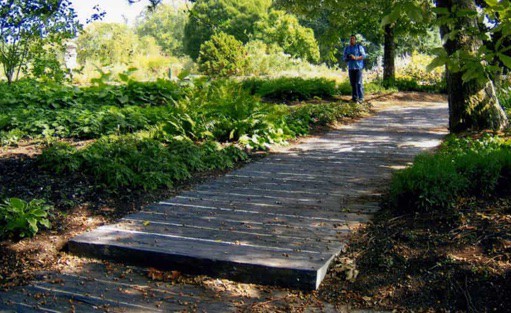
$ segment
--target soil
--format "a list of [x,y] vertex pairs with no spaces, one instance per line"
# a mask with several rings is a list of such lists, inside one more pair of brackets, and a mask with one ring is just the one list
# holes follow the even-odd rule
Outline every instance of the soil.
[[[310,306],[329,307],[339,311],[355,308],[389,309],[399,312],[511,312],[511,198],[508,194],[500,197],[480,199],[474,198],[459,199],[457,214],[399,215],[383,204],[383,208],[369,225],[353,234],[347,252],[335,260],[319,290],[309,293],[259,286],[273,296],[266,301],[255,303],[245,310],[250,312],[287,311],[301,311]],[[74,235],[115,220],[129,213],[139,210],[143,205],[170,197],[193,185],[223,174],[219,172],[202,173],[191,180],[172,189],[162,189],[150,193],[137,190],[107,191],[95,185],[91,178],[80,174],[63,177],[41,170],[34,158],[41,152],[41,145],[36,142],[29,142],[16,147],[0,148],[0,197],[41,198],[48,199],[55,207],[51,230],[43,230],[35,238],[11,239],[0,242],[0,289],[27,284],[39,272],[77,266],[85,260],[66,254],[66,242]],[[367,100],[373,104],[376,111],[401,102],[423,105],[428,102],[446,101],[446,96],[420,93],[398,93],[372,96]],[[213,280],[206,277],[183,277],[184,283],[207,284]],[[166,273],[148,272],[148,278],[156,279]],[[242,284],[227,281],[225,285],[233,289]],[[265,156],[257,153],[252,159]]]

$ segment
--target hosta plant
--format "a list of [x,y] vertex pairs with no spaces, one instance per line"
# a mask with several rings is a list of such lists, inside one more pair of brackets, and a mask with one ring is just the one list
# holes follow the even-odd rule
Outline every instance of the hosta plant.
[[49,229],[51,225],[48,217],[52,206],[45,203],[45,200],[41,199],[34,199],[28,202],[18,198],[9,198],[0,204],[0,237],[33,237],[39,230],[40,225]]

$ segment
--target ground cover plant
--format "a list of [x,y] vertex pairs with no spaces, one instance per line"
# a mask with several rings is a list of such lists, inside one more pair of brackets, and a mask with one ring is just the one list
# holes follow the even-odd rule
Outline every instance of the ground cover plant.
[[39,231],[39,227],[44,226],[42,227],[50,228],[49,213],[52,207],[49,205],[45,204],[45,200],[39,199],[33,199],[28,203],[22,199],[16,198],[11,198],[4,200],[4,203],[0,204],[0,238],[5,237],[16,237],[20,238],[33,236]]
[[174,102],[185,96],[186,88],[169,81],[160,81],[143,83],[131,81],[125,84],[117,85],[107,85],[103,83],[95,86],[81,88],[49,83],[44,84],[31,81],[20,82],[11,86],[0,84],[0,90],[4,96],[0,101],[0,107],[3,111],[0,115],[0,144],[14,144],[21,139],[42,138],[70,138],[82,139],[97,138],[106,134],[119,134],[130,133],[141,130],[166,118],[172,114]]
[[[510,281],[511,265],[510,177],[511,143],[509,136],[486,135],[448,137],[438,153],[419,156],[410,168],[398,172],[393,177],[389,195],[382,211],[377,214],[373,223],[354,237],[350,250],[350,257],[338,260],[340,271],[331,275],[337,290],[327,287],[323,292],[323,296],[330,301],[348,302],[357,306],[404,310],[450,312],[506,312],[510,301],[511,287]],[[357,279],[345,280],[349,270],[358,272]]]

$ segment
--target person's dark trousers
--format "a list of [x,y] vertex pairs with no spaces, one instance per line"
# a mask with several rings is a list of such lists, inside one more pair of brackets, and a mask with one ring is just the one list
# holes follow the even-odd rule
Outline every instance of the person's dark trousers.
[[364,93],[362,79],[362,70],[360,69],[356,69],[354,70],[349,70],[349,74],[350,82],[352,89],[352,100],[355,101],[362,101],[364,98]]

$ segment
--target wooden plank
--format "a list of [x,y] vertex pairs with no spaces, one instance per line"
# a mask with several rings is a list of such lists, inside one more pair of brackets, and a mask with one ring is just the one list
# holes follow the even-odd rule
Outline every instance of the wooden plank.
[[253,214],[265,214],[277,217],[291,217],[296,216],[314,219],[321,221],[330,221],[336,223],[343,223],[348,220],[358,222],[367,222],[369,218],[368,215],[348,212],[347,207],[339,204],[337,208],[330,208],[321,204],[323,203],[314,204],[286,203],[282,203],[278,201],[270,202],[257,202],[248,200],[242,201],[225,200],[210,198],[177,197],[172,199],[161,201],[159,205],[176,206],[184,206],[201,208],[205,209],[230,210],[234,212],[243,212]]
[[340,186],[334,186],[330,184],[319,181],[312,184],[292,182],[280,182],[271,180],[255,178],[247,178],[229,177],[216,180],[207,184],[199,185],[189,190],[224,190],[228,191],[247,190],[261,191],[267,194],[278,194],[282,193],[283,195],[296,193],[305,195],[310,194],[318,194],[328,196],[328,195],[348,197],[358,197],[358,195],[381,195],[376,189],[382,189],[382,183],[388,181],[384,178],[373,179],[370,181],[353,180],[348,178],[343,181]]
[[312,171],[306,172],[294,172],[290,170],[283,170],[278,167],[271,168],[271,166],[263,169],[256,169],[248,168],[235,171],[227,175],[228,176],[236,175],[247,176],[265,177],[266,178],[283,180],[287,179],[291,179],[300,181],[313,183],[322,180],[326,180],[330,182],[341,181],[346,177],[350,177],[354,175],[361,177],[379,177],[380,175],[389,174],[390,172],[388,168],[381,167],[371,168],[362,168],[352,169],[346,168],[345,170],[341,169],[336,172],[332,171],[318,171],[316,172]]
[[176,269],[191,273],[197,273],[220,276],[237,280],[307,289],[315,289],[324,276],[329,263],[336,253],[323,253],[297,252],[290,249],[247,246],[192,239],[176,238],[170,235],[158,235],[139,232],[132,232],[120,231],[106,227],[101,227],[91,233],[86,233],[72,239],[69,243],[70,252],[80,255],[110,259],[133,263],[141,263],[147,266]]
[[377,204],[379,200],[379,196],[369,196],[365,190],[363,195],[356,195],[354,191],[349,195],[325,193],[319,195],[310,193],[303,194],[298,192],[292,193],[284,191],[280,192],[268,190],[265,192],[245,188],[241,189],[230,189],[227,195],[224,188],[208,188],[204,187],[199,190],[192,190],[187,192],[183,192],[179,197],[188,198],[192,198],[209,199],[223,201],[243,202],[248,201],[257,203],[291,205],[297,204],[312,205],[319,205],[326,210],[342,210],[348,208],[354,208],[352,204],[362,204],[369,206],[373,203]]
[[261,221],[238,218],[229,218],[223,215],[218,216],[207,214],[200,214],[196,213],[186,214],[181,211],[178,213],[166,212],[143,211],[129,216],[120,221],[140,221],[143,223],[151,222],[158,223],[169,228],[169,233],[173,233],[173,227],[187,227],[195,229],[198,233],[204,229],[208,230],[229,231],[235,233],[251,233],[255,235],[278,236],[296,240],[307,238],[317,243],[325,243],[329,244],[336,241],[343,240],[347,231],[356,226],[353,222],[325,224],[325,222],[313,222],[310,224],[304,223],[301,224],[284,221],[282,219]]
[[310,195],[300,197],[295,194],[291,197],[277,196],[270,194],[251,193],[243,192],[234,192],[232,189],[227,192],[224,190],[206,190],[194,191],[182,192],[179,197],[184,198],[189,198],[196,199],[194,198],[232,202],[243,202],[247,201],[252,203],[271,204],[294,205],[294,204],[303,205],[317,205],[321,206],[325,209],[331,209],[335,210],[339,209],[340,205],[343,201],[342,197],[331,195],[327,197],[319,195],[314,196]]
[[237,231],[258,230],[262,232],[272,232],[296,238],[308,237],[301,232],[313,232],[323,237],[334,236],[340,230],[345,229],[345,225],[349,226],[349,221],[345,220],[338,221],[334,221],[319,219],[309,219],[298,216],[265,216],[260,214],[256,214],[231,210],[227,211],[193,206],[187,207],[180,205],[160,205],[145,209],[140,212],[128,216],[124,219],[133,219],[163,221],[178,224],[209,228],[219,227],[226,229]]
[[256,246],[262,246],[292,248],[294,250],[304,250],[317,252],[322,251],[337,250],[341,250],[344,244],[345,237],[349,231],[345,226],[343,231],[337,230],[339,237],[329,237],[330,239],[315,235],[318,240],[316,240],[310,236],[297,237],[287,236],[273,232],[258,232],[252,228],[246,229],[243,231],[236,230],[220,225],[215,225],[212,227],[198,227],[194,225],[180,225],[176,223],[169,223],[167,220],[143,219],[126,218],[111,227],[121,230],[129,230],[160,234],[170,234],[175,236],[187,238],[208,239],[214,240],[218,242],[245,244]]
[[137,285],[132,282],[120,283],[113,277],[107,278],[103,277],[93,278],[86,276],[81,276],[65,274],[51,274],[31,285],[18,288],[5,295],[0,294],[0,308],[11,309],[22,312],[67,312],[71,311],[84,312],[103,310],[111,312],[171,312],[195,310],[202,311],[202,310],[235,311],[235,307],[227,301],[218,300],[203,290],[198,288],[187,287],[188,291],[184,290],[183,285],[164,285],[157,288],[147,287],[147,278]]

